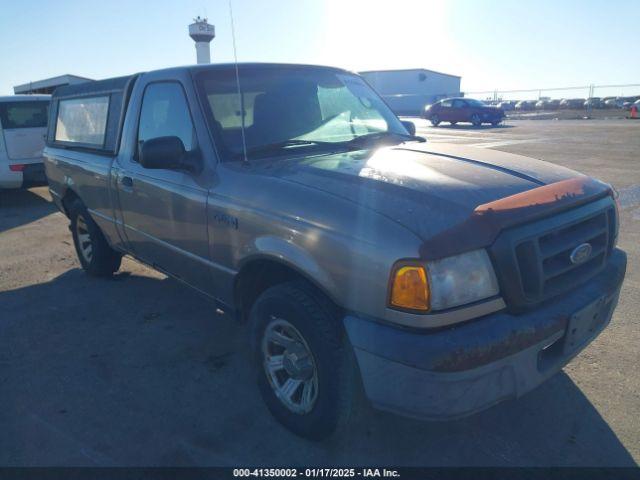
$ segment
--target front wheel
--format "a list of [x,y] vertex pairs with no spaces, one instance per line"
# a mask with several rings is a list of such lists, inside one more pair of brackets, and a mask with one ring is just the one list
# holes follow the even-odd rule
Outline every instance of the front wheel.
[[478,127],[482,125],[482,122],[479,115],[477,114],[473,114],[471,117],[471,122],[473,125],[474,126]]
[[78,257],[83,268],[89,275],[102,277],[111,275],[119,269],[121,262],[121,255],[110,247],[96,223],[92,219],[83,203],[79,200],[75,200],[71,204],[69,208],[71,223],[70,227],[72,234],[74,243]]
[[252,343],[259,390],[269,410],[277,420],[294,433],[305,438],[318,440],[328,436],[348,419],[354,395],[354,376],[355,362],[350,355],[342,326],[332,304],[305,282],[290,282],[269,288],[256,301],[251,311]]
[[432,115],[430,119],[431,123],[434,127],[436,127],[440,124],[441,120],[440,120],[438,115]]

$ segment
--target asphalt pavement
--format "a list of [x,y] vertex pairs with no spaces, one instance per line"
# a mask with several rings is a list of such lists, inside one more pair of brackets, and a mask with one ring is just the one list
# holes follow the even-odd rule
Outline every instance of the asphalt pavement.
[[640,309],[640,171],[640,121],[509,121],[501,127],[442,126],[435,128],[418,119],[418,132],[432,142],[452,142],[528,155],[579,170],[613,184],[619,190],[622,209],[621,246],[629,255],[628,273],[613,321],[601,336],[560,373],[528,395],[465,419],[449,422],[421,422],[371,410],[361,404],[351,425],[340,435],[318,444],[294,436],[272,419],[260,399],[244,351],[244,329],[228,319],[216,316],[214,304],[191,290],[127,258],[113,280],[88,278],[79,268],[65,217],[56,211],[45,187],[0,193],[0,465],[149,466],[387,465],[490,466],[635,466],[640,459],[640,327],[637,314]]

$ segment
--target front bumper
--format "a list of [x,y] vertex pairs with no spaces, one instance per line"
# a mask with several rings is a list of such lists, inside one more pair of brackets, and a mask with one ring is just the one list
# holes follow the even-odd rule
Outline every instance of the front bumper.
[[[344,322],[349,339],[354,349],[367,397],[375,407],[414,417],[437,420],[467,416],[505,400],[518,397],[528,392],[559,371],[607,326],[617,303],[620,289],[626,270],[626,254],[616,248],[602,272],[575,290],[536,309],[517,315],[506,312],[494,313],[448,329],[430,332],[403,329],[351,315],[345,317]],[[566,332],[571,316],[597,301],[600,321],[574,346],[565,345],[572,334]]]

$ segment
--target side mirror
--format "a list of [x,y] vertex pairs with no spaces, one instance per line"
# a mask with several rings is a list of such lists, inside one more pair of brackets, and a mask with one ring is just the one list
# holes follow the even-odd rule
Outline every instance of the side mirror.
[[139,162],[144,168],[151,169],[180,169],[186,167],[186,153],[184,145],[180,138],[173,136],[167,136],[154,138],[144,141],[140,149]]
[[411,136],[416,134],[416,127],[414,123],[410,121],[401,121],[402,124]]

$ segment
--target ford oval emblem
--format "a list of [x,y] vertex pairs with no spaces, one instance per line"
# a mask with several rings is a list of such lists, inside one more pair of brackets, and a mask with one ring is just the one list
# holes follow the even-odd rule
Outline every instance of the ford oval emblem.
[[592,245],[588,243],[584,243],[577,246],[571,253],[569,258],[572,263],[577,265],[583,263],[589,259],[592,252]]

